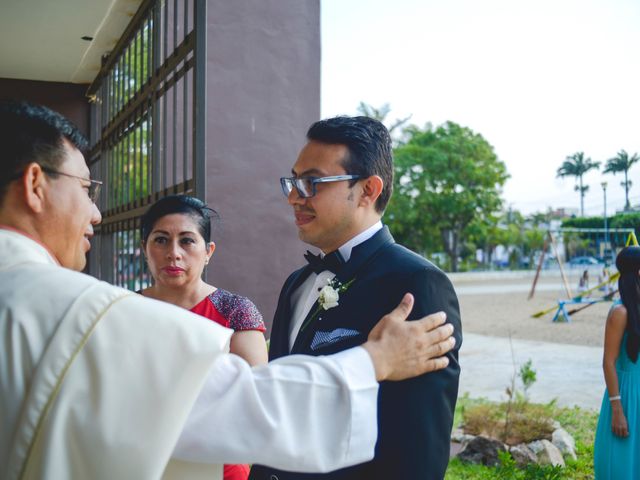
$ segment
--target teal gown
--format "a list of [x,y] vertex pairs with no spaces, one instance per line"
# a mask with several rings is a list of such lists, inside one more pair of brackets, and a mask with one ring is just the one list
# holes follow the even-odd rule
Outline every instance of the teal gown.
[[594,451],[594,467],[596,480],[640,480],[640,356],[635,364],[629,358],[626,351],[626,343],[627,333],[625,332],[622,341],[619,356],[616,363],[622,406],[628,425],[629,436],[625,438],[614,435],[611,428],[612,415],[609,398],[609,393],[605,390],[596,431]]

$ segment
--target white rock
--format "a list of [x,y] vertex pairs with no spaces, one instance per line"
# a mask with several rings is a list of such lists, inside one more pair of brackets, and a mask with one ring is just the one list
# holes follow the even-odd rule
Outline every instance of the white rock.
[[577,457],[575,451],[575,440],[567,431],[562,428],[557,428],[552,435],[552,442],[560,451],[564,456],[568,456],[575,460]]
[[544,448],[544,447],[541,440],[537,440],[527,444],[527,445],[537,456]]
[[[565,466],[565,464],[563,456],[559,449],[549,441],[545,439],[531,443],[528,446],[536,453],[539,464],[547,464]],[[535,450],[540,447],[543,447],[538,451]],[[537,444],[534,448],[531,444]]]
[[514,446],[510,447],[509,451],[510,451],[512,457],[516,463],[519,467],[524,467],[528,464],[533,463],[537,463],[537,457],[535,453],[525,444],[521,444]]
[[462,429],[454,429],[452,432],[451,437],[451,441],[454,442],[462,444],[467,443],[475,438],[475,436],[470,434],[466,434]]

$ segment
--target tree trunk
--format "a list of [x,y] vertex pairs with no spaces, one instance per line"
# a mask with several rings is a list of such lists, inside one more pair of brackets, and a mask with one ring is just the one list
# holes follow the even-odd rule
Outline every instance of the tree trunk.
[[452,272],[457,272],[458,265],[457,260],[457,249],[458,237],[457,233],[452,230],[442,229],[441,234],[443,241],[444,248],[446,253],[449,257],[450,263],[450,268]]
[[450,255],[451,260],[452,272],[457,272],[458,270],[458,257],[457,253],[458,247],[458,235],[456,232],[452,232],[452,251]]
[[581,206],[580,210],[581,214],[581,217],[584,217],[584,192],[583,187],[582,174],[579,178],[580,194],[580,198]]
[[630,205],[628,195],[629,188],[628,177],[628,170],[624,170],[625,180],[624,184],[625,190],[625,211],[631,210],[630,209]]

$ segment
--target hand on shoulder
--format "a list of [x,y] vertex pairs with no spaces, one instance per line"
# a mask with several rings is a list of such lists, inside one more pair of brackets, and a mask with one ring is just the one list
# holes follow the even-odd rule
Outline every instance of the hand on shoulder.
[[382,318],[369,334],[368,340],[363,346],[371,356],[376,372],[377,381],[388,380],[402,380],[447,367],[449,359],[445,356],[455,345],[455,340],[452,336],[454,329],[452,324],[445,324],[446,316],[444,312],[439,312],[408,323],[406,320],[413,306],[414,300],[412,295],[407,294],[396,308],[390,313]]

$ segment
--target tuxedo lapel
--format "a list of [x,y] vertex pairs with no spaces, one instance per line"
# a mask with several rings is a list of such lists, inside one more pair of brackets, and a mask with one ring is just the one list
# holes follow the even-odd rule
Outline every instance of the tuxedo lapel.
[[[319,305],[318,300],[316,300],[300,326],[306,326],[305,328],[300,330],[297,335],[293,345],[291,349],[292,354],[299,352],[302,345],[306,344],[308,339],[313,333],[316,329],[314,324],[318,321],[317,317],[314,321],[307,325],[309,319],[316,311]],[[322,315],[321,311],[318,316]]]
[[283,288],[274,318],[269,347],[269,360],[271,360],[289,354],[289,330],[292,319],[292,313],[291,296],[296,290],[308,277],[313,272],[309,265],[294,272]]
[[[358,273],[376,257],[383,247],[394,243],[394,240],[386,226],[385,226],[369,239],[353,248],[351,254],[349,261],[343,264],[341,268],[336,272],[336,278],[342,285],[354,279],[357,282]],[[309,344],[315,333],[318,329],[318,318],[314,319],[310,324],[306,325],[310,318],[316,311],[319,305],[317,300],[313,305],[302,323],[306,328],[300,330],[295,340],[290,353],[294,353],[307,352],[304,346]],[[289,315],[287,319],[287,332],[288,326],[292,320]],[[289,295],[295,291],[295,288],[291,288]],[[318,317],[322,317],[324,312],[320,312]],[[348,295],[348,291],[341,295]]]
[[393,244],[394,240],[386,225],[369,239],[353,248],[351,254],[349,261],[345,263],[336,275],[340,283],[344,284],[357,276],[364,266],[371,262],[384,246]]

